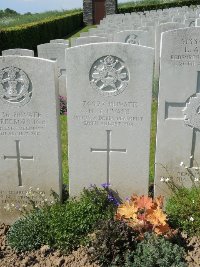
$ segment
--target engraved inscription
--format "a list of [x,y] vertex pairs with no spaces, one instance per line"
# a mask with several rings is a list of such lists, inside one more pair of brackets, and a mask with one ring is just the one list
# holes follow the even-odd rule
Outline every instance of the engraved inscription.
[[106,130],[107,134],[107,147],[105,149],[97,148],[91,148],[90,151],[93,152],[105,152],[107,155],[107,184],[110,184],[110,153],[113,152],[126,153],[127,151],[127,149],[115,149],[111,148],[111,130]]
[[38,112],[34,112],[34,111],[30,112],[14,111],[16,112],[9,111],[11,112],[0,112],[0,136],[36,136],[40,135],[42,131],[46,126],[46,122],[42,114]]
[[135,44],[139,45],[140,43],[138,37],[139,36],[135,34],[131,34],[126,38],[125,43],[134,44]]
[[107,100],[102,101],[88,100],[82,102],[81,111],[74,115],[73,119],[80,122],[84,126],[92,126],[119,127],[134,127],[138,124],[142,122],[144,118],[144,114],[141,114],[141,108],[137,101],[111,101]]
[[22,70],[18,68],[11,66],[0,70],[0,99],[8,104],[10,104],[15,105],[19,107],[24,105],[28,103],[30,100],[32,96],[32,90],[31,83],[26,73]]
[[122,60],[114,56],[109,55],[101,58],[96,61],[91,68],[89,76],[90,82],[93,88],[100,94],[104,96],[114,96],[119,94],[123,92],[127,86],[130,78],[129,76],[129,72],[127,68]]
[[22,182],[22,175],[21,160],[34,160],[33,156],[22,156],[20,153],[20,140],[15,140],[16,146],[16,156],[4,156],[4,160],[17,160],[18,177],[18,186],[22,186],[23,185]]

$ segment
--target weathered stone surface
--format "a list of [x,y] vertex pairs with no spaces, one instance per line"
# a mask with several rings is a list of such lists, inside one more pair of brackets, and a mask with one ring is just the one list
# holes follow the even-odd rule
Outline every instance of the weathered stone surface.
[[52,60],[57,61],[58,69],[58,73],[57,73],[59,80],[59,94],[66,97],[66,73],[65,54],[65,49],[69,48],[67,44],[57,43],[46,43],[37,46],[38,53],[38,57]]
[[125,30],[127,31],[122,31],[118,32],[113,35],[113,41],[116,42],[122,42],[127,43],[140,45],[150,47],[154,47],[154,37],[151,33],[151,32],[146,31],[134,30]]
[[176,23],[170,22],[166,23],[164,23],[159,25],[156,27],[155,38],[155,70],[154,75],[155,73],[155,78],[157,78],[159,77],[160,59],[160,52],[161,38],[161,34],[164,32],[171,30],[180,28],[184,28],[185,26],[185,24]]
[[[185,185],[189,185],[190,183],[186,166],[193,172],[199,171],[198,167],[200,162],[200,116],[199,114],[200,100],[200,28],[186,28],[163,33],[162,40],[161,63],[160,81],[157,136],[156,168],[155,187],[155,191],[156,195],[162,194],[167,196],[168,192],[167,187],[162,181],[172,175],[175,180],[183,182]],[[168,172],[163,168],[160,164],[167,168]],[[182,161],[185,165],[181,164]]]
[[50,40],[50,43],[60,43],[67,44],[69,47],[69,40],[61,39],[53,39],[55,40]]
[[17,49],[13,49],[3,50],[2,52],[2,56],[13,55],[28,56],[34,57],[34,51],[32,50],[25,49],[15,48]]
[[108,42],[108,38],[104,37],[94,36],[90,36],[86,37],[80,37],[76,39],[76,46],[87,44],[93,43]]
[[[0,57],[0,154],[0,177],[1,181],[0,198],[0,223],[10,223],[17,219],[20,213],[15,212],[8,212],[3,208],[11,203],[19,207],[27,203],[26,193],[31,186],[35,190],[38,188],[49,196],[51,188],[60,195],[61,191],[61,180],[59,130],[58,124],[59,118],[59,110],[57,80],[57,72],[56,63],[48,60],[44,60],[36,58],[16,56]],[[36,201],[41,201],[41,198],[36,197]]]
[[[68,117],[69,149],[69,171],[70,195],[76,195],[85,187],[89,187],[91,183],[99,186],[103,183],[110,183],[113,189],[118,191],[120,196],[123,198],[130,196],[133,192],[140,194],[147,194],[148,190],[149,170],[149,154],[150,132],[151,108],[151,94],[153,67],[153,58],[154,52],[152,48],[120,43],[104,43],[100,44],[92,44],[84,46],[75,47],[66,51],[67,73]],[[77,73],[80,74],[77,80]]]

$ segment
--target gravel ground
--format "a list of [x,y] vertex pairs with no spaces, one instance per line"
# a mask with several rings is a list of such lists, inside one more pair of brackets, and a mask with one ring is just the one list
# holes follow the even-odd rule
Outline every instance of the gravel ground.
[[[78,250],[67,256],[63,256],[59,251],[51,249],[47,244],[38,250],[30,252],[21,253],[17,253],[7,246],[6,241],[6,234],[10,226],[3,225],[0,226],[0,267],[26,267],[30,266],[35,267],[99,267],[96,263],[90,264],[87,254],[87,249],[83,247],[79,248]],[[188,238],[187,235],[183,235],[183,237],[187,243],[188,251],[186,258],[189,267],[196,267],[200,266],[200,237],[196,237]]]

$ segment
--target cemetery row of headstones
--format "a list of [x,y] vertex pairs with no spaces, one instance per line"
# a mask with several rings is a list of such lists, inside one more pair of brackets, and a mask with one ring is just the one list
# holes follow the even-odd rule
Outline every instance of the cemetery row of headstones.
[[[154,59],[154,48],[143,46],[139,43],[135,45],[121,42],[106,42],[77,46],[69,48],[68,44],[61,44],[59,39],[57,44],[38,45],[38,55],[43,58],[33,57],[33,54],[22,56],[23,50],[18,50],[18,55],[9,56],[5,54],[0,59],[0,142],[1,146],[0,163],[1,188],[0,195],[0,221],[9,223],[16,219],[16,213],[7,213],[4,208],[8,203],[27,204],[26,193],[29,187],[38,188],[48,195],[51,188],[60,195],[62,180],[59,123],[59,109],[58,96],[59,80],[63,73],[67,78],[68,124],[69,148],[69,187],[71,195],[77,195],[84,187],[88,187],[92,184],[99,186],[104,183],[111,184],[112,188],[118,192],[120,197],[124,199],[133,193],[144,194],[148,193],[151,108],[152,86]],[[167,195],[167,188],[162,181],[170,178],[162,166],[166,166],[169,172],[187,186],[189,182],[185,165],[192,171],[199,172],[198,161],[200,161],[199,123],[200,91],[200,31],[199,27],[182,28],[178,26],[167,32],[168,29],[161,34],[161,49],[160,82],[157,134],[155,184],[155,194]],[[67,81],[63,78],[65,88]],[[51,45],[55,45],[56,49],[52,49]],[[48,45],[50,49],[46,51]]]

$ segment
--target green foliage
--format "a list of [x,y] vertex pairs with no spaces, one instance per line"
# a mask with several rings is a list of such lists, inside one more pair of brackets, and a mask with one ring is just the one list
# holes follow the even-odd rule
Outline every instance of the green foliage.
[[47,216],[48,214],[43,211],[39,210],[34,210],[27,218],[23,218],[17,221],[10,229],[7,236],[8,242],[11,247],[16,249],[19,251],[26,251],[30,250],[37,249],[43,244],[45,244],[45,237],[49,234],[48,231]]
[[124,266],[125,258],[125,254],[129,251],[133,251],[136,247],[136,240],[135,238],[137,234],[134,230],[122,221],[115,221],[111,219],[107,221],[100,224],[98,230],[95,235],[95,237],[91,243],[91,249],[90,247],[91,255],[91,259],[98,262],[101,266],[108,266],[113,265],[120,266]]
[[63,204],[57,203],[51,206],[47,206],[43,209],[29,213],[26,217],[16,222],[10,229],[7,236],[8,243],[10,246],[18,251],[24,251],[37,248],[44,244],[48,244],[52,247],[68,252],[77,248],[80,244],[84,244],[89,239],[88,234],[94,230],[99,221],[109,219],[107,218],[112,218],[115,212],[115,206],[108,200],[108,196],[106,191],[92,186],[89,190],[84,190],[79,199],[71,199]]
[[169,221],[172,225],[175,228],[179,228],[184,231],[188,234],[192,236],[193,235],[200,235],[200,208],[199,210],[200,204],[200,187],[194,187],[194,186],[191,188],[179,188],[179,190],[168,199],[166,207],[166,211],[168,215]]
[[49,40],[57,38],[61,38],[69,34],[79,28],[83,25],[83,12],[75,12],[77,13],[67,14],[63,15],[44,19],[38,22],[34,22],[14,27],[10,27],[6,29],[1,29],[0,34],[0,51],[7,49],[19,47],[29,49],[36,49],[37,45],[42,43],[49,42]]
[[128,267],[185,267],[187,266],[183,258],[184,256],[184,249],[176,244],[173,244],[167,240],[163,237],[159,237],[155,235],[151,234],[146,234],[145,239],[138,244],[136,250],[131,252],[127,254],[126,262],[125,266]]
[[118,13],[124,13],[137,12],[141,12],[150,10],[165,9],[169,8],[185,6],[198,5],[200,4],[200,0],[157,0],[145,0],[141,1],[124,3],[118,6]]
[[63,179],[62,179],[65,184],[68,184],[69,182],[69,175],[68,158],[68,141],[67,134],[68,136],[67,125],[67,116],[65,115],[61,115],[60,118],[61,142],[62,160],[62,173]]

